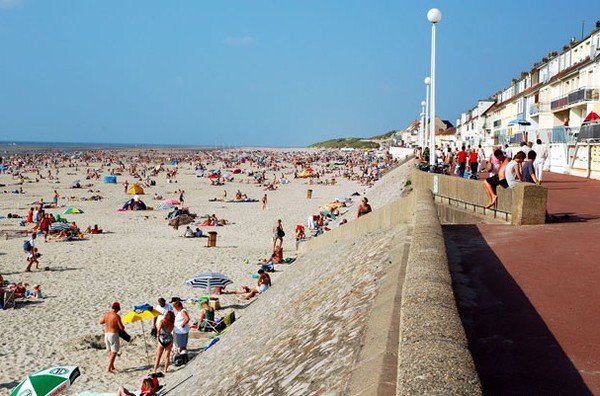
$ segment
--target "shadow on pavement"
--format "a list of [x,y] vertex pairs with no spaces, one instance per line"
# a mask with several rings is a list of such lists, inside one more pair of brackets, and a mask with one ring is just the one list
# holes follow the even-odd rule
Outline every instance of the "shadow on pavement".
[[[577,370],[519,286],[487,243],[475,225],[444,225],[443,229],[458,307],[482,386],[484,395],[539,395],[543,394],[592,395]],[[524,249],[524,260],[528,252]]]

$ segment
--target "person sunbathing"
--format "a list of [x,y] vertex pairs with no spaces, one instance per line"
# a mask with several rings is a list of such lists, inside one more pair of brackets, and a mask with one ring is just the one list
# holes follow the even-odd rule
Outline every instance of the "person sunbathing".
[[[160,390],[161,386],[160,386],[156,377],[148,377],[143,380],[141,388],[139,395],[142,396],[151,396],[156,394]],[[138,396],[138,394],[132,392],[122,386],[120,386],[117,392],[116,396]]]
[[258,294],[264,293],[271,285],[271,279],[269,275],[262,269],[258,270],[259,277],[257,282],[257,286],[249,291],[249,293],[244,296],[243,299],[248,300]]
[[44,297],[42,297],[41,286],[39,285],[35,285],[34,284],[33,289],[31,292],[28,288],[25,292],[25,297],[30,298],[36,299],[40,299]]
[[103,232],[103,230],[98,228],[98,225],[96,224],[95,223],[94,227],[89,230],[89,233],[94,234],[99,234]]

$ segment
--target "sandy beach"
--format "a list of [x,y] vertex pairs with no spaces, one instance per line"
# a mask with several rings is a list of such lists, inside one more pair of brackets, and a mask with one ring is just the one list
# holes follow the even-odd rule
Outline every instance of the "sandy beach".
[[[103,344],[103,328],[97,322],[113,301],[119,301],[123,307],[121,314],[128,312],[136,305],[146,303],[155,304],[158,297],[199,298],[204,292],[185,285],[185,280],[202,271],[216,271],[227,275],[235,282],[227,289],[238,289],[243,285],[253,286],[259,261],[270,257],[272,245],[272,229],[277,219],[281,219],[286,233],[284,240],[284,257],[296,258],[294,232],[296,224],[306,225],[308,216],[319,212],[319,207],[340,198],[352,198],[354,204],[341,210],[341,215],[327,226],[334,228],[343,219],[354,220],[360,196],[350,196],[356,192],[367,196],[375,208],[400,195],[407,172],[394,171],[371,187],[343,177],[343,171],[351,169],[344,165],[332,166],[334,159],[310,164],[329,171],[319,181],[336,177],[335,185],[309,184],[310,178],[294,178],[294,172],[302,169],[278,157],[281,150],[266,155],[272,158],[271,167],[264,165],[266,181],[285,178],[288,184],[277,184],[277,190],[268,191],[244,173],[233,174],[234,180],[221,186],[213,186],[209,178],[196,176],[197,161],[177,161],[177,176],[169,183],[165,172],[175,169],[175,165],[164,164],[162,172],[152,177],[156,186],[147,187],[140,197],[148,206],[155,207],[160,203],[152,198],[155,193],[165,199],[179,199],[180,190],[184,190],[185,206],[199,216],[212,213],[231,222],[226,226],[202,228],[204,232],[217,231],[217,248],[207,248],[207,238],[183,238],[185,226],[175,230],[167,225],[167,211],[117,211],[131,196],[124,191],[123,181],[133,184],[135,179],[128,174],[119,175],[117,184],[104,184],[102,177],[112,168],[104,162],[73,160],[71,168],[61,162],[58,179],[37,179],[31,171],[27,172],[22,195],[10,192],[21,187],[18,179],[9,174],[1,174],[0,201],[0,263],[0,272],[7,281],[41,285],[44,298],[17,302],[17,309],[0,310],[0,325],[3,335],[0,344],[5,364],[0,374],[0,392],[6,393],[13,388],[28,374],[47,367],[59,365],[78,365],[83,373],[72,388],[72,394],[85,390],[114,392],[120,384],[137,384],[151,369],[147,362],[141,322],[126,324],[126,329],[135,339],[124,345],[116,363],[117,374],[106,374],[106,351]],[[74,221],[83,230],[96,224],[105,232],[95,235],[86,234],[82,241],[44,241],[42,236],[35,243],[41,254],[40,269],[25,273],[26,257],[22,247],[27,234],[19,234],[32,226],[19,226],[21,219],[6,218],[9,212],[23,217],[37,200],[51,201],[54,189],[59,193],[59,208],[49,208],[48,212],[65,216],[69,222]],[[208,201],[226,192],[232,198],[237,190],[258,201],[266,193],[268,197],[267,209],[263,210],[260,202],[236,203]],[[205,167],[229,170],[239,167],[244,171],[255,168],[258,164],[235,164],[206,159]],[[150,362],[155,358],[155,341],[149,337],[151,320],[143,323]],[[248,304],[235,295],[220,296],[222,306],[241,306]],[[272,276],[274,283],[286,275],[286,265],[281,264]],[[190,349],[204,345],[207,338],[191,337]],[[123,162],[126,169],[136,157],[135,152],[128,152]],[[62,215],[67,207],[81,208],[85,213]],[[192,317],[197,320],[199,313],[197,305],[187,304]],[[101,178],[85,180],[88,170],[97,170]],[[78,178],[83,188],[70,189],[69,185]],[[228,157],[242,156],[241,152],[224,154]],[[102,200],[84,200],[98,194]],[[372,159],[370,164],[382,164],[382,160]],[[307,199],[307,189],[312,189],[312,199]],[[362,172],[355,164],[352,170],[358,174]],[[47,169],[41,168],[39,173],[45,177]],[[143,163],[149,169],[155,163]],[[228,310],[219,310],[218,317]]]

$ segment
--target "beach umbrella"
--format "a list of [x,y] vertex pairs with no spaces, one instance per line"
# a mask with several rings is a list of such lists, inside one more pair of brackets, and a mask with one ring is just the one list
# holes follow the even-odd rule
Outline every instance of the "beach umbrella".
[[138,184],[135,184],[130,187],[129,188],[127,192],[128,195],[137,195],[144,194],[144,191],[142,187]]
[[143,325],[143,321],[148,319],[152,319],[161,313],[154,309],[152,310],[144,310],[140,312],[135,311],[131,311],[126,314],[121,318],[122,322],[127,323],[131,323],[139,321],[141,325],[142,329],[142,333],[144,338],[144,344],[145,352],[147,359],[148,365],[150,365],[150,361],[147,348],[146,341],[146,337]]
[[72,207],[68,207],[63,213],[64,214],[82,214],[85,212],[80,208]]
[[223,287],[233,283],[228,277],[220,273],[216,272],[206,272],[198,274],[194,277],[187,280],[186,284],[195,288],[201,288],[206,289],[207,293],[210,293],[210,289],[213,287]]
[[593,111],[589,113],[584,120],[584,122],[588,122],[600,120],[600,115],[599,115],[595,112]]
[[63,367],[54,367],[42,370],[30,375],[15,388],[10,394],[10,396],[44,396],[57,395],[64,392],[75,380],[80,374],[80,369],[76,366],[67,366]]
[[510,125],[517,125],[530,126],[531,124],[530,122],[526,120],[521,118],[517,118],[517,119],[512,120],[507,124]]

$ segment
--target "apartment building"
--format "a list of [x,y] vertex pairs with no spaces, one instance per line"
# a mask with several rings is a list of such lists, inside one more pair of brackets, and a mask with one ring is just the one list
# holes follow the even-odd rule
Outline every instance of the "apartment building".
[[461,115],[457,122],[457,140],[462,143],[491,145],[517,143],[523,140],[532,140],[539,138],[550,143],[575,143],[579,129],[585,118],[600,101],[600,21],[597,21],[595,30],[580,41],[573,39],[563,47],[560,53],[553,51],[534,65],[530,72],[522,72],[519,78],[513,79],[510,85],[492,95],[489,100],[481,100],[472,108]]

